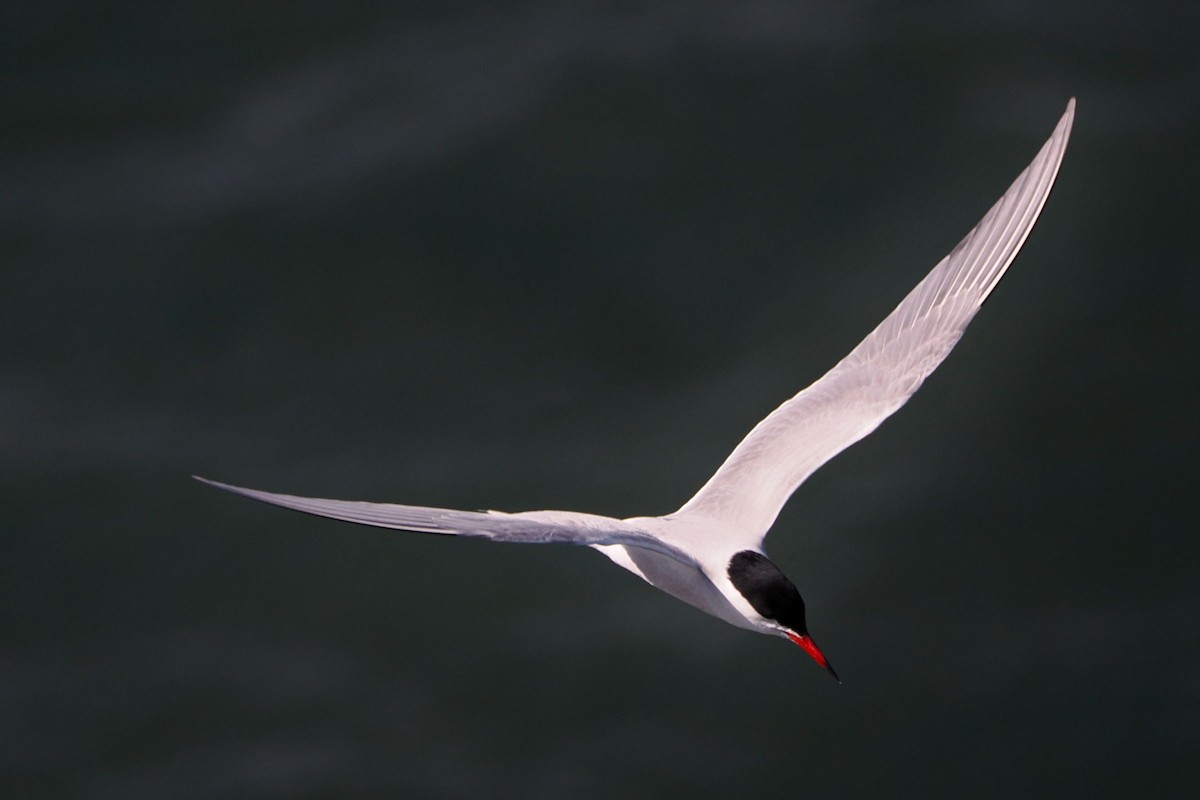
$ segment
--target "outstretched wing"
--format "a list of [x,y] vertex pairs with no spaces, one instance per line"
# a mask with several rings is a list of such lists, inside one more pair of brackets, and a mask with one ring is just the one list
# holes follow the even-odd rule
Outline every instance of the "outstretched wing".
[[675,540],[687,545],[687,531],[741,541],[746,547],[758,547],[789,496],[811,473],[842,450],[864,437],[904,403],[948,354],[1022,246],[1045,202],[1061,163],[1073,121],[1075,103],[1073,98],[1046,145],[975,228],[931,271],[872,333],[828,373],[771,413],[750,432],[697,494],[668,519],[692,525],[672,525]]
[[304,497],[263,491],[226,484],[193,475],[196,480],[218,488],[263,502],[313,515],[370,526],[416,532],[480,538],[498,542],[533,544],[559,543],[586,546],[621,544],[657,552],[689,565],[696,564],[691,556],[632,524],[609,517],[564,511],[537,511],[512,514],[494,511],[470,512],[440,508]]

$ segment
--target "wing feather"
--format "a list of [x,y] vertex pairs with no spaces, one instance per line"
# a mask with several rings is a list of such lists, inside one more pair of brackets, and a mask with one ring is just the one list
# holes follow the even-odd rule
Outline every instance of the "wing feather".
[[842,450],[864,437],[906,402],[953,348],[969,323],[1002,276],[1024,242],[1045,203],[1060,166],[1072,126],[1075,104],[1072,98],[1050,138],[1032,162],[971,232],[920,282],[889,316],[833,369],[771,413],[748,434],[706,484],[669,520],[691,524],[672,526],[671,539],[688,545],[686,530],[705,536],[716,533],[758,548],[786,500],[811,473]]
[[564,511],[537,511],[511,514],[497,511],[475,512],[429,507],[317,498],[275,493],[225,484],[198,476],[192,476],[197,480],[220,489],[266,503],[317,516],[369,526],[406,531],[487,539],[496,542],[531,544],[570,544],[584,546],[627,545],[657,552],[689,565],[696,564],[692,557],[632,524],[609,517]]

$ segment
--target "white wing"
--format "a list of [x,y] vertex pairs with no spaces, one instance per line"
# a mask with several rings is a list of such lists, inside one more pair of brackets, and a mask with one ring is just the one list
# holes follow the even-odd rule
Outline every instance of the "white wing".
[[512,514],[494,511],[470,512],[439,508],[305,497],[267,492],[230,485],[193,475],[196,480],[218,488],[267,503],[313,515],[370,526],[417,532],[480,538],[498,542],[533,544],[561,543],[587,546],[620,544],[658,552],[688,565],[696,565],[692,557],[632,524],[612,518],[581,513],[560,511],[537,511]]
[[748,434],[706,484],[679,511],[667,518],[673,522],[668,538],[687,546],[689,530],[697,537],[716,535],[734,544],[757,548],[787,499],[810,474],[835,455],[871,432],[902,405],[949,353],[1025,241],[1046,200],[1061,163],[1073,120],[1075,105],[1073,98],[1050,138],[1034,160],[976,226],[853,351],[824,376],[771,413]]

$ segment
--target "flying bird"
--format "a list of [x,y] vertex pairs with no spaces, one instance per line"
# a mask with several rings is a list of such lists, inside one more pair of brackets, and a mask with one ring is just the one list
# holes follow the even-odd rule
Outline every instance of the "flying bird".
[[301,497],[234,486],[194,476],[207,484],[260,501],[314,515],[376,527],[529,544],[563,543],[591,547],[665,593],[738,627],[791,640],[836,679],[837,674],[809,632],[801,593],[764,552],[764,539],[787,499],[808,476],[839,452],[871,433],[883,420],[900,408],[954,347],[1023,244],[1046,201],[1061,163],[1074,120],[1075,100],[1071,99],[1056,128],[1035,158],[983,218],[858,346],[822,377],[774,410],[751,430],[698,492],[675,512],[663,516],[620,519],[578,512],[547,510],[516,513],[463,511],[419,506]]

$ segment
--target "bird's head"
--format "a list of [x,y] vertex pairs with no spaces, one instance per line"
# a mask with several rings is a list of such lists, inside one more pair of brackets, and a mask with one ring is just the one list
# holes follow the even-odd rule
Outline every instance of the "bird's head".
[[798,590],[776,565],[760,553],[746,550],[736,553],[729,562],[728,576],[733,586],[762,618],[765,627],[795,643],[840,683],[835,671],[807,631],[804,602]]

